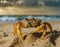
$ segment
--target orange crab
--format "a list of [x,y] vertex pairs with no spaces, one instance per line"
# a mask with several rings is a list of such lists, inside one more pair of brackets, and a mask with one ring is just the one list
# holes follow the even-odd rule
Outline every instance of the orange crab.
[[[49,27],[50,30],[52,34],[52,27],[51,24],[47,22],[42,22],[42,20],[33,18],[28,19],[27,18],[23,20],[14,24],[14,32],[13,33],[14,33],[14,35],[16,35],[19,36],[23,40],[23,37],[24,37],[21,30],[21,28],[29,28],[29,27],[35,27],[36,29],[29,33],[35,33],[36,32],[39,33],[40,31],[43,31],[43,33],[41,37],[42,40],[43,38],[46,35],[47,29]],[[47,27],[47,26],[49,26]]]

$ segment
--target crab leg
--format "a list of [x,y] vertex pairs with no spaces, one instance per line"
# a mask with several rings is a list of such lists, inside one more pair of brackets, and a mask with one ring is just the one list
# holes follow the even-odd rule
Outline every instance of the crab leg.
[[46,26],[47,25],[43,24],[38,27],[33,31],[32,32],[32,33],[37,32],[43,31],[43,33],[41,39],[45,36],[47,29],[46,31]]
[[17,29],[17,36],[22,40],[23,40],[23,36],[21,30]]
[[21,24],[17,24],[17,36],[22,39],[23,39],[23,37],[20,26],[19,25]]
[[42,40],[43,38],[46,34],[47,30],[46,26],[44,30],[43,28],[43,33],[41,37]]
[[[43,31],[43,33],[41,39],[44,37],[47,31],[47,27],[48,26],[51,32],[52,34],[52,28],[50,24],[46,22],[43,23],[43,24],[38,27],[33,31],[32,32],[32,33],[37,32]],[[46,25],[47,25],[47,26],[46,26]]]
[[52,28],[51,24],[50,24],[46,22],[45,23],[48,27],[49,28],[51,33],[53,34],[52,29]]
[[33,31],[32,32],[32,33],[37,32],[39,32],[43,30],[44,28],[44,24],[43,24],[38,27]]

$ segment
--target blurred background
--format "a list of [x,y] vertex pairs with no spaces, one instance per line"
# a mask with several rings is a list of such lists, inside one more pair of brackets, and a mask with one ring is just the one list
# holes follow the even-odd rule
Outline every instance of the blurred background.
[[60,15],[60,0],[0,0],[0,15],[43,15],[41,14],[46,15]]
[[51,6],[60,6],[60,0],[0,0],[0,6],[12,6],[16,5],[19,6],[23,5],[28,6],[40,6],[38,5],[44,6],[42,5]]
[[59,22],[60,18],[60,0],[0,0],[0,22],[15,22],[22,19],[27,18],[36,18],[44,20],[58,20]]

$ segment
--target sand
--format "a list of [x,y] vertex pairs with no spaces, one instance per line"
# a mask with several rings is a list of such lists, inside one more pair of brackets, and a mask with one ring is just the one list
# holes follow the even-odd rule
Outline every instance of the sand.
[[[49,24],[50,22],[53,28],[53,35],[49,35],[51,36],[47,38],[45,38],[42,40],[39,39],[41,38],[33,35],[34,34],[29,34],[24,41],[21,40],[13,35],[13,23],[0,23],[0,47],[60,47],[60,21],[49,21],[48,20]],[[27,34],[31,31],[35,29],[36,28],[28,28],[30,29],[25,28],[27,29],[22,29],[22,31],[23,35]]]

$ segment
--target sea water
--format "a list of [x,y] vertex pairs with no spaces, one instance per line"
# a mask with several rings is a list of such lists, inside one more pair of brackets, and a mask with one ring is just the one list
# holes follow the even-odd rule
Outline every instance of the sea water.
[[19,21],[26,18],[35,18],[43,20],[55,20],[53,21],[57,20],[55,21],[60,21],[60,16],[58,15],[20,15],[18,16],[0,16],[0,22],[14,22]]

